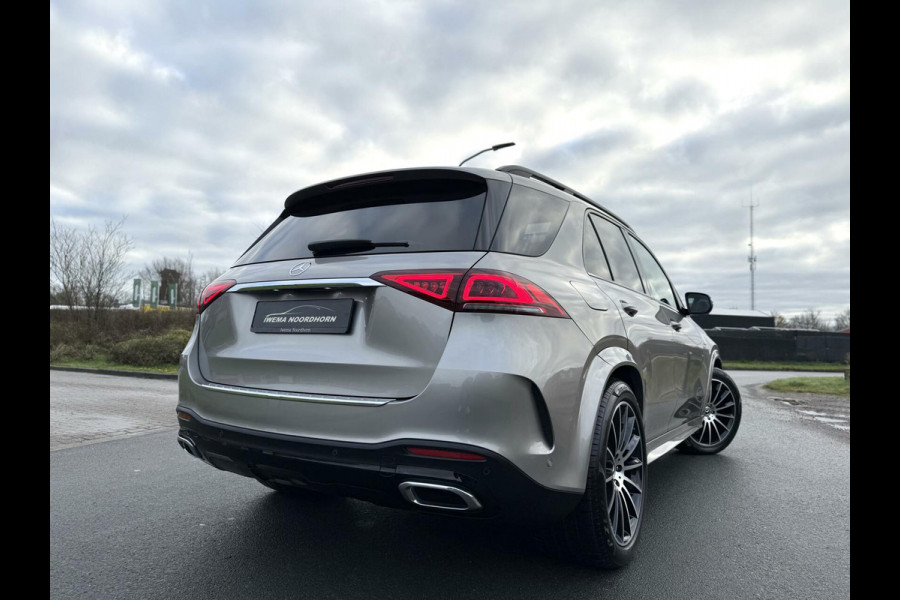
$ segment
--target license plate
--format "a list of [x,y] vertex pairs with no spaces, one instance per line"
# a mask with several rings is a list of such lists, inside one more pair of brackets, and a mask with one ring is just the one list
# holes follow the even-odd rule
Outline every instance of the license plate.
[[255,333],[308,334],[346,334],[349,330],[353,313],[353,300],[349,298],[342,299],[269,301],[258,301],[250,330]]

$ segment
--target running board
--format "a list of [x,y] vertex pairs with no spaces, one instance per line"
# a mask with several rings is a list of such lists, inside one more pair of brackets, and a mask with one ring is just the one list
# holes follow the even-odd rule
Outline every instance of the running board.
[[675,448],[699,429],[700,418],[697,418],[696,424],[692,423],[684,425],[664,436],[653,441],[648,444],[647,463],[649,464],[675,449]]

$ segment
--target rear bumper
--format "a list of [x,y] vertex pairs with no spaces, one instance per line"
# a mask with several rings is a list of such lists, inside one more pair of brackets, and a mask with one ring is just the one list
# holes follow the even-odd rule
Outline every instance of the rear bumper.
[[[189,420],[179,419],[179,437],[183,445],[193,446],[197,456],[217,468],[249,477],[360,499],[387,506],[479,518],[501,517],[539,519],[560,519],[573,510],[581,498],[580,494],[549,489],[537,483],[506,459],[486,449],[474,446],[428,440],[406,439],[374,444],[367,444],[320,440],[258,431],[220,424],[205,419],[187,407],[179,406],[178,410],[191,416]],[[413,504],[411,493],[400,491],[411,483],[434,489],[450,488],[478,500],[463,510],[435,508]],[[406,449],[411,446],[460,451],[484,456],[484,461],[455,460],[411,455]]]
[[[483,449],[506,460],[539,485],[562,492],[584,493],[590,442],[581,432],[582,420],[593,428],[595,405],[581,403],[585,357],[591,356],[591,346],[571,319],[527,319],[516,315],[456,314],[453,331],[428,385],[416,397],[406,400],[380,399],[379,403],[337,402],[320,398],[282,398],[263,389],[232,390],[205,379],[200,370],[197,330],[183,353],[179,373],[179,405],[211,423],[295,439],[324,440],[375,447],[401,440],[426,440],[452,447],[456,444]],[[492,340],[491,344],[472,343],[487,336]]]

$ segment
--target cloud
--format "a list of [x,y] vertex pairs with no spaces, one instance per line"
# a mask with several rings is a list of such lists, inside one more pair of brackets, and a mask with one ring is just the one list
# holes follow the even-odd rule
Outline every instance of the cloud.
[[50,3],[50,215],[75,225],[128,215],[126,229],[136,239],[135,266],[158,255],[194,255],[197,267],[228,266],[278,213],[285,197],[297,189],[334,177],[380,169],[454,163],[481,147],[511,139],[518,146],[473,160],[472,166],[529,165],[601,201],[629,221],[655,251],[680,289],[710,291],[719,306],[748,307],[747,208],[751,188],[757,200],[758,308],[792,313],[813,305],[836,309],[849,304],[850,103],[849,12],[846,2],[691,2],[604,3],[572,2],[494,2],[474,8],[449,2],[246,3],[122,2]]
[[120,32],[114,35],[101,31],[89,31],[81,35],[79,40],[82,46],[99,61],[104,61],[116,68],[135,73],[152,77],[164,83],[174,80],[184,81],[184,75],[177,69],[162,63],[147,54],[134,50],[129,40]]

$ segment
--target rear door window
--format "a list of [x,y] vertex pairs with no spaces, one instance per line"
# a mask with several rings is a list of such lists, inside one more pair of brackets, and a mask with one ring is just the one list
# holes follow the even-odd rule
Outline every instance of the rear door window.
[[474,249],[485,202],[485,187],[483,183],[467,181],[438,179],[387,183],[323,195],[300,205],[259,240],[237,261],[236,265],[312,257],[308,244],[316,242],[355,239],[377,242],[407,242],[408,247],[382,247],[353,254],[453,251],[470,251]]
[[613,281],[636,291],[644,293],[644,288],[636,265],[621,228],[617,225],[597,215],[591,214],[590,219],[597,232],[609,263],[612,275]]
[[676,309],[675,294],[662,268],[647,248],[633,236],[628,234],[629,242],[641,271],[647,288],[647,294],[659,301],[671,307]]
[[569,201],[524,186],[514,185],[500,221],[491,249],[492,251],[531,256],[538,256],[543,254],[549,249],[556,237],[569,206]]

